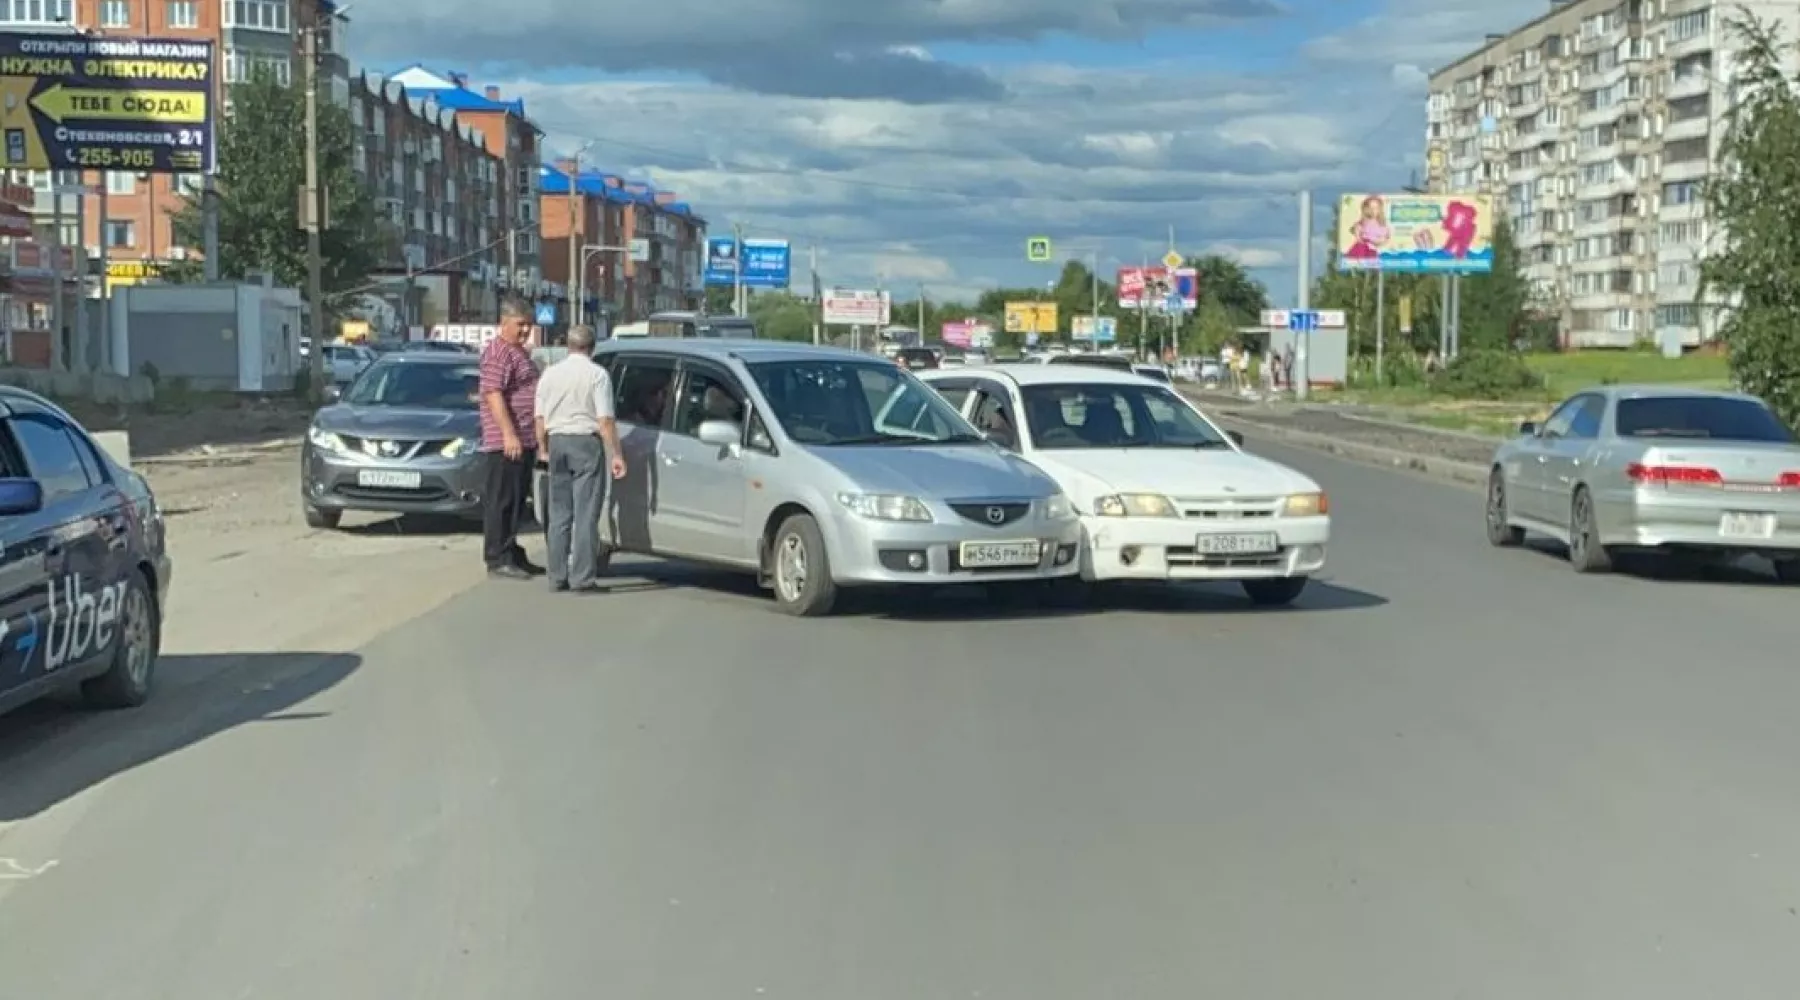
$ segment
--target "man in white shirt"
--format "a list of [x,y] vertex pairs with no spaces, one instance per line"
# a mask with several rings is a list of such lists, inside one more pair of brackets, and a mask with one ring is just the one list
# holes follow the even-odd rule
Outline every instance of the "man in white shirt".
[[545,370],[536,386],[535,409],[536,431],[539,454],[546,456],[549,470],[547,541],[547,573],[553,591],[591,592],[598,589],[596,579],[599,550],[598,526],[607,482],[602,477],[603,459],[610,455],[610,473],[613,480],[625,477],[626,467],[617,435],[612,386],[608,372],[590,358],[596,338],[591,327],[574,326],[567,337],[568,355]]

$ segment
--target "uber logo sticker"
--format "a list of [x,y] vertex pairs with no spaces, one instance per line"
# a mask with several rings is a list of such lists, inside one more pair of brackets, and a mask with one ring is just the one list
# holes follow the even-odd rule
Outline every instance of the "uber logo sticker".
[[83,659],[111,644],[118,621],[126,589],[124,582],[96,589],[86,589],[81,575],[75,574],[60,581],[52,580],[49,591],[50,620],[47,639],[45,670],[54,670],[71,662]]

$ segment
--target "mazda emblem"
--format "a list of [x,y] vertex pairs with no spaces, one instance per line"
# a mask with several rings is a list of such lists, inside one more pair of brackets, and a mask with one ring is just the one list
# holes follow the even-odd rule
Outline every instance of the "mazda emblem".
[[1002,507],[992,506],[986,509],[986,517],[989,522],[996,525],[1003,523],[1006,517],[1006,512]]

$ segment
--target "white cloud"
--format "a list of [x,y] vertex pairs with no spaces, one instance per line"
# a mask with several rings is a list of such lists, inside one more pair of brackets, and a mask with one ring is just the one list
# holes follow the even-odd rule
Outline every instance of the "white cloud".
[[[948,43],[1038,38],[1055,29],[1093,38],[1130,38],[1144,30],[1146,11],[1168,24],[1269,15],[1269,0],[901,0],[873,7],[809,0],[757,0],[699,11],[699,0],[663,0],[654,19],[607,16],[604,32],[587,23],[611,7],[513,0],[503,23],[450,16],[463,0],[438,0],[429,19],[412,19],[422,0],[391,0],[357,21],[355,38],[371,33],[358,61],[394,67],[431,52],[442,69],[463,68],[456,59],[536,64],[498,82],[510,96],[523,96],[554,150],[593,140],[590,158],[610,169],[677,191],[722,231],[735,221],[755,235],[788,237],[804,252],[815,245],[826,285],[925,284],[934,299],[1043,280],[1044,268],[1024,261],[1025,239],[1046,234],[1068,258],[1099,256],[1104,269],[1162,255],[1172,225],[1185,252],[1227,252],[1267,278],[1279,298],[1290,292],[1297,189],[1312,188],[1321,207],[1339,190],[1398,186],[1421,158],[1422,70],[1480,43],[1482,34],[1535,15],[1540,0],[1388,0],[1379,16],[1305,44],[1304,53],[1277,73],[1229,75],[1208,63],[1102,68],[1045,62],[979,70],[947,59]],[[671,79],[546,77],[559,64],[676,72]],[[847,87],[839,71],[871,68],[872,90]],[[933,77],[934,98],[908,82],[920,73]],[[403,24],[409,49],[384,59]],[[553,17],[560,27],[542,37],[532,33]],[[1292,0],[1297,12],[1330,0]]]

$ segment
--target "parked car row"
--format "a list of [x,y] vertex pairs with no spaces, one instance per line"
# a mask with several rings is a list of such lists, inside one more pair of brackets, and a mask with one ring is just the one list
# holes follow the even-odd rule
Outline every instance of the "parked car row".
[[[753,573],[773,591],[779,608],[795,615],[827,614],[844,588],[978,583],[1072,589],[1072,581],[1208,580],[1237,582],[1259,604],[1289,604],[1325,564],[1330,506],[1319,486],[1297,472],[1252,455],[1164,383],[1101,367],[1013,365],[928,370],[921,379],[887,359],[839,349],[767,342],[650,339],[601,344],[594,356],[611,373],[628,475],[615,484],[601,531],[608,554],[620,551],[705,562]],[[472,359],[399,355],[382,359],[315,420],[302,450],[302,500],[309,524],[331,527],[345,510],[476,515],[480,509],[478,373]]]

